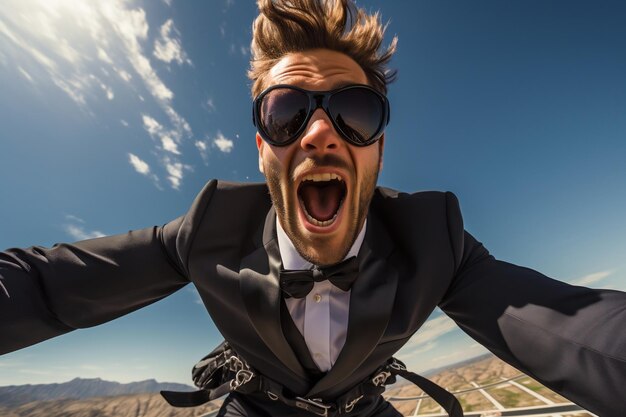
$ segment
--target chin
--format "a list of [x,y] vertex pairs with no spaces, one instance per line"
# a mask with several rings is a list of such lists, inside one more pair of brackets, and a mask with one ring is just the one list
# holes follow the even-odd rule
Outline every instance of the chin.
[[287,232],[296,249],[305,260],[319,266],[328,266],[342,261],[348,253],[359,231],[355,224],[353,228],[349,223],[343,224],[349,220],[352,216],[346,216],[334,232],[329,234],[313,233],[300,222],[296,222],[294,229],[295,233],[291,233]]

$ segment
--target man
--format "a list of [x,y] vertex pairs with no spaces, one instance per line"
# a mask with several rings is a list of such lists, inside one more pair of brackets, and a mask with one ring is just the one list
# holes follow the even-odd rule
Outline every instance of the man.
[[[241,358],[257,373],[280,385],[281,393],[269,389],[228,395],[219,416],[313,415],[318,409],[294,407],[291,400],[301,398],[303,403],[331,404],[374,376],[378,370],[419,328],[438,305],[470,335],[501,358],[593,412],[603,416],[620,416],[626,408],[622,392],[626,379],[625,293],[569,286],[533,271],[495,260],[480,243],[464,230],[457,200],[451,193],[402,193],[375,187],[385,144],[384,129],[390,117],[385,86],[393,77],[385,68],[396,44],[379,54],[383,30],[377,18],[357,9],[347,1],[261,0],[254,30],[252,70],[255,121],[260,168],[268,184],[238,184],[210,181],[200,193],[187,214],[165,225],[68,245],[8,251],[0,255],[0,275],[6,295],[0,303],[0,354],[73,330],[100,324],[156,301],[193,281],[218,329]],[[377,394],[364,396],[339,412],[359,416],[398,416],[397,412]],[[358,269],[353,283],[337,281],[331,272],[347,266]],[[313,269],[311,282],[291,280],[292,271]]]

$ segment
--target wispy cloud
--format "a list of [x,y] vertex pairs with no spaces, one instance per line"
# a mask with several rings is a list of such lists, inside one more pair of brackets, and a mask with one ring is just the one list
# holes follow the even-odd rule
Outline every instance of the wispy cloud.
[[158,39],[155,40],[153,55],[158,59],[169,64],[173,61],[181,65],[185,63],[191,65],[192,65],[191,60],[187,57],[180,40],[180,34],[176,28],[172,19],[168,19],[161,27],[159,31],[160,35]]
[[234,143],[233,140],[227,138],[220,132],[219,131],[216,137],[215,137],[213,141],[213,145],[218,148],[221,152],[228,153],[230,153],[234,147]]
[[178,148],[178,144],[173,138],[177,138],[178,136],[175,131],[167,130],[156,120],[149,115],[143,114],[142,117],[143,125],[144,129],[148,132],[151,137],[159,142],[159,148],[164,151],[169,152],[176,155],[180,155],[181,153]]
[[179,189],[185,171],[191,171],[192,167],[181,163],[168,157],[164,157],[164,164],[166,168],[168,174],[167,178],[170,184],[173,189]]
[[21,74],[30,82],[33,83],[34,81],[31,75],[25,70],[20,66],[18,66],[18,69]]
[[129,160],[130,164],[134,167],[137,172],[143,175],[147,175],[150,174],[150,168],[148,164],[135,155],[131,153],[129,153]]
[[[139,82],[131,85],[141,101],[146,101],[139,90],[143,85],[163,112],[167,122],[161,121],[163,128],[156,144],[158,152],[181,156],[180,146],[182,139],[192,137],[193,133],[190,125],[173,107],[174,93],[160,77],[151,63],[150,58],[168,63],[193,65],[183,47],[180,35],[172,19],[168,19],[160,28],[153,45],[149,45],[149,27],[146,11],[127,0],[106,0],[82,2],[52,2],[36,0],[8,0],[0,10],[0,50],[11,54],[13,63],[24,78],[36,86],[51,82],[68,96],[81,108],[91,114],[89,107],[93,101],[112,100],[116,98],[117,84],[132,84],[136,78]],[[168,170],[168,166],[163,165],[161,169]],[[162,154],[157,159],[162,162]]]
[[197,290],[194,286],[190,286],[188,292],[193,295],[194,303],[204,306],[204,303],[200,295]]
[[82,240],[96,238],[106,236],[103,232],[96,230],[87,230],[85,226],[85,221],[77,216],[69,214],[64,217],[69,222],[63,225],[65,232],[75,240]]
[[615,272],[612,270],[604,270],[606,271],[601,271],[589,274],[579,278],[570,281],[571,284],[576,285],[585,286],[593,284],[603,280],[613,274]]
[[83,224],[85,223],[85,220],[74,215],[69,214],[65,216],[66,220],[72,221],[73,222],[77,222]]
[[402,349],[400,356],[406,360],[417,355],[433,349],[436,347],[438,338],[456,329],[457,327],[455,323],[451,319],[444,315],[428,320],[418,331]]
[[196,140],[194,144],[195,146],[198,150],[203,160],[205,165],[208,165],[208,146],[206,141],[204,141]]
[[488,352],[488,350],[483,346],[479,344],[472,344],[464,349],[460,349],[450,353],[438,356],[432,359],[429,364],[428,364],[430,369],[443,366],[459,362],[468,359],[475,357]]
[[148,164],[137,156],[128,152],[129,162],[136,172],[145,176],[153,180],[154,183],[157,188],[161,189],[159,183],[159,179],[157,175],[151,172],[150,167]]
[[214,112],[216,109],[216,107],[213,99],[212,98],[208,98],[205,104],[206,104],[206,108],[208,112]]

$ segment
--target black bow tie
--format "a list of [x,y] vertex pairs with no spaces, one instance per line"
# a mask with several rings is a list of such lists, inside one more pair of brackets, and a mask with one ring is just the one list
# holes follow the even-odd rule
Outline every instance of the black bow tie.
[[344,291],[348,291],[358,276],[358,271],[359,263],[356,257],[351,257],[339,263],[326,267],[318,268],[317,266],[310,270],[282,270],[280,273],[280,287],[284,294],[285,298],[303,298],[307,296],[312,289],[315,282],[320,282],[327,279],[334,285]]

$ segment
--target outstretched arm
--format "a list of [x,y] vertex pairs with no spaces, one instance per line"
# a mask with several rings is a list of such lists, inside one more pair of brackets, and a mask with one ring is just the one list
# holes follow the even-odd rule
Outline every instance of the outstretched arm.
[[463,330],[502,359],[537,379],[547,386],[598,415],[607,416],[621,416],[626,408],[623,389],[626,384],[626,293],[609,290],[598,290],[575,286],[551,279],[533,270],[495,260],[481,244],[463,229],[456,199],[449,194],[449,222],[452,245],[456,252],[457,268],[455,278],[440,306]]
[[178,254],[176,240],[183,220],[182,216],[162,227],[153,227],[113,236],[82,241],[71,244],[58,244],[51,248],[33,247],[26,249],[10,249],[0,254],[0,354],[7,353],[76,329],[94,326],[111,320],[154,302],[176,291],[188,283],[187,274]]

